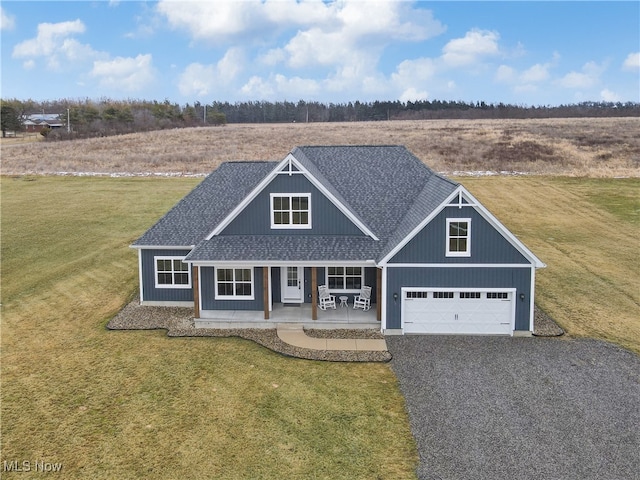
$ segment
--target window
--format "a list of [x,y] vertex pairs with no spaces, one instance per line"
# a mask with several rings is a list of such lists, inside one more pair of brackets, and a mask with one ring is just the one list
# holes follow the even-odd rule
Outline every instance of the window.
[[508,292],[487,292],[487,299],[508,299]]
[[406,298],[409,299],[414,299],[418,298],[421,299],[428,298],[428,292],[424,291],[410,291],[406,292]]
[[271,194],[271,228],[311,228],[310,205],[311,194]]
[[154,257],[155,271],[155,276],[156,288],[191,288],[191,279],[189,265],[183,262],[183,257]]
[[452,292],[433,292],[433,298],[440,299],[451,299],[454,297],[454,293]]
[[481,293],[479,292],[460,292],[460,298],[463,299],[480,299],[481,297]]
[[363,267],[327,267],[327,284],[330,290],[338,290],[347,291],[349,290],[358,291],[362,288],[363,282]]
[[253,270],[250,268],[216,268],[216,290],[215,299],[243,299],[248,300],[254,298],[253,291]]
[[470,243],[470,227],[471,219],[462,219],[455,218],[451,219],[447,219],[446,250],[446,256],[471,256]]

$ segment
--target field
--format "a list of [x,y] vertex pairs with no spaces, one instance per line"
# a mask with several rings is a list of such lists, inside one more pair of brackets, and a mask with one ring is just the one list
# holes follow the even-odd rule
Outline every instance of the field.
[[[107,322],[129,299],[136,287],[137,264],[135,252],[128,248],[129,243],[198,181],[193,179],[109,179],[57,177],[2,177],[2,461],[62,463],[64,478],[188,478],[263,479],[282,478],[413,478],[417,455],[395,377],[386,364],[354,364],[319,362],[287,358],[242,339],[167,338],[164,332],[115,332],[104,329]],[[2,478],[26,478],[24,473],[3,473]]]
[[275,124],[257,125],[231,124],[225,127],[199,128],[161,131],[67,142],[12,145],[2,143],[2,171],[6,174],[67,172],[113,172],[199,174],[208,173],[223,161],[236,160],[281,160],[296,145],[357,144],[403,144],[435,170],[443,172],[488,171],[530,172],[539,174],[608,177],[617,176],[638,176],[640,162],[640,118],[584,118],[580,119],[503,120],[452,120],[343,123]]
[[[417,455],[397,382],[388,365],[314,362],[283,357],[243,339],[167,338],[163,332],[106,331],[105,324],[134,294],[137,284],[137,257],[128,245],[199,181],[195,178],[79,178],[24,174],[28,171],[199,173],[210,170],[236,150],[245,152],[234,159],[281,159],[293,145],[305,143],[368,143],[373,140],[364,131],[344,132],[331,125],[307,138],[313,125],[207,128],[187,142],[190,131],[159,132],[135,143],[134,136],[70,143],[3,147],[1,187],[2,271],[2,372],[2,461],[40,461],[63,464],[63,478],[367,478],[414,478]],[[596,146],[575,148],[575,139],[556,142],[584,155],[580,169],[578,155],[546,167],[555,175],[541,175],[457,178],[549,266],[537,274],[537,302],[571,335],[607,339],[640,354],[640,258],[640,179],[613,176],[638,177],[638,120],[622,118],[615,129],[619,143],[599,146],[605,167],[595,161]],[[604,124],[614,119],[584,125],[585,138],[602,138]],[[404,143],[418,153],[398,132],[396,137],[380,137],[376,143]],[[475,161],[468,170],[502,170]],[[31,478],[34,474],[4,472],[2,478]],[[466,135],[476,135],[482,123],[472,122]],[[299,137],[276,137],[290,127]],[[540,125],[551,137],[555,128]],[[159,135],[175,135],[173,144]],[[476,155],[462,140],[460,148]],[[475,150],[490,150],[490,141]],[[538,161],[524,164],[522,170],[535,166]],[[581,178],[571,176],[582,172],[592,176]],[[200,136],[209,139],[208,152]],[[437,128],[428,121],[423,130]],[[542,135],[537,143],[550,141]]]

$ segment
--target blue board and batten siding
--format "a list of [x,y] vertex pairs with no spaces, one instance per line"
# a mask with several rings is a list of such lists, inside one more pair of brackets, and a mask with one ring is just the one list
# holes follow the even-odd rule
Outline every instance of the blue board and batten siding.
[[142,284],[142,297],[144,302],[193,302],[193,290],[191,287],[185,288],[156,288],[155,269],[155,263],[154,258],[159,256],[170,257],[179,257],[184,258],[189,252],[189,250],[161,249],[143,249],[140,251],[142,266],[141,264]]
[[[492,225],[472,207],[464,207],[460,209],[456,207],[447,207],[434,218],[387,263],[463,263],[486,264],[520,264],[531,265],[529,261]],[[471,218],[470,235],[471,257],[446,257],[447,225],[445,221],[449,218]]]
[[[365,234],[349,219],[319,190],[303,175],[299,174],[288,175],[282,174],[276,176],[270,184],[255,197],[219,235],[361,235]],[[311,193],[311,229],[302,228],[286,229],[271,229],[271,193],[277,194],[304,193]]]
[[[533,264],[472,206],[460,208],[456,207],[446,207],[389,260],[387,270],[386,310],[387,320],[386,329],[401,329],[401,319],[402,287],[422,287],[450,289],[463,288],[516,288],[515,330],[530,330],[531,297],[532,288],[531,281]],[[470,240],[471,256],[446,256],[447,228],[447,220],[453,218],[471,219],[470,230]],[[455,264],[455,267],[446,267],[446,264]],[[465,268],[460,264],[471,265]],[[432,267],[426,264],[438,264]],[[524,299],[519,298],[524,293]]]
[[[444,289],[467,288],[516,288],[515,330],[527,331],[530,327],[530,317],[531,267],[525,266],[521,268],[469,268],[461,267],[445,268],[423,267],[388,267],[386,301],[387,309],[387,329],[401,329],[401,317],[402,287],[440,287]],[[525,294],[523,301],[519,298],[521,293]],[[397,300],[394,300],[394,294],[397,294]]]

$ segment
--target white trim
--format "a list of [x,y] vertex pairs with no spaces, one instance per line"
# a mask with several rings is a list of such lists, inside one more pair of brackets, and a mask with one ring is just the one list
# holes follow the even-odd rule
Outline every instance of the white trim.
[[470,204],[461,204],[473,208],[514,246],[524,257],[528,259],[535,268],[543,268],[547,266],[530,250],[521,242],[469,192],[460,184],[457,189],[451,194],[433,211],[421,222],[378,263],[380,265],[385,265],[405,246],[428,224],[448,206],[458,207],[458,204],[449,204],[458,196],[463,195]]
[[[233,280],[231,281],[235,292],[235,287],[236,283],[249,283],[245,281],[236,282],[235,275],[235,269],[249,270],[251,277],[250,281],[251,289],[251,295],[218,295],[218,285],[217,272],[219,268],[218,266],[214,267],[214,300],[255,300],[255,282],[254,267],[242,266],[236,264],[235,266],[221,266],[223,270],[233,270]],[[225,283],[231,283],[229,282],[222,282]]]
[[534,268],[531,264],[478,264],[454,263],[434,263],[432,264],[428,263],[388,263],[385,267],[402,268],[478,268]]
[[[467,218],[447,217],[446,220],[446,234],[445,253],[445,257],[471,257],[471,218]],[[452,238],[450,234],[450,224],[455,222],[461,223],[466,222],[467,224],[467,231],[466,240],[467,242],[465,251],[450,251],[450,239]],[[466,238],[461,236],[460,236],[459,236],[453,238],[457,238]]]
[[198,311],[200,312],[200,317],[202,314],[203,306],[202,287],[202,283],[203,283],[201,267],[199,266],[195,266],[198,270],[198,293],[199,307]]
[[[153,256],[154,280],[155,289],[192,289],[192,281],[191,268],[188,262],[184,262],[185,257],[181,256],[162,255],[160,256]],[[172,273],[172,284],[162,284],[158,282],[158,273]],[[157,262],[159,260],[171,260],[171,271],[165,271],[159,272]],[[188,280],[188,284],[175,284],[175,273],[182,274],[187,274]],[[187,270],[174,270],[173,263],[176,259],[187,266]]]
[[384,266],[378,268],[382,269],[381,281],[382,285],[378,285],[377,288],[381,288],[381,296],[380,294],[381,302],[381,332],[385,332],[387,329],[387,268]]
[[288,164],[292,164],[323,194],[366,235],[369,236],[375,240],[379,240],[367,226],[361,221],[343,204],[333,195],[327,189],[321,182],[319,182],[290,152],[274,169],[271,173],[266,176],[215,228],[205,239],[210,240],[213,236],[217,235],[225,229],[237,216],[246,207],[261,193],[282,170]]
[[446,205],[446,207],[455,207],[459,209],[460,209],[466,206],[473,206],[473,207],[477,206],[477,203],[473,202],[469,202],[469,201],[470,200],[466,199],[468,203],[464,203],[463,200],[464,196],[462,195],[462,191],[459,190],[457,201],[457,203],[452,202]]
[[195,302],[191,301],[146,301],[140,304],[143,306],[149,306],[170,307],[176,307],[193,308]]
[[426,287],[413,287],[410,286],[406,287],[401,287],[401,291],[410,291],[433,292],[478,292],[482,293],[503,292],[516,293],[517,289],[514,287],[506,287],[502,288],[498,287],[444,287],[440,286]]
[[142,254],[142,250],[138,250],[138,256],[139,278],[139,299],[141,304],[144,300],[144,294],[143,285],[144,287],[143,278],[143,269]]
[[185,246],[159,245],[130,245],[129,247],[133,249],[144,250],[192,250],[196,245]]
[[535,297],[535,283],[536,269],[532,267],[531,272],[530,298],[529,300],[530,302],[530,308],[529,331],[533,333],[535,326],[534,322],[535,314],[534,307],[535,307],[534,303]]
[[263,266],[262,268],[267,270],[268,276],[267,274],[268,282],[268,298],[269,312],[273,311],[272,279],[271,271],[271,267],[267,266]]
[[467,200],[473,202],[479,213],[511,243],[525,258],[529,259],[536,268],[544,268],[547,266],[514,235],[494,216],[468,191],[462,186],[460,186],[464,195],[467,197]]
[[458,195],[459,187],[451,194],[434,210],[421,222],[401,241],[378,263],[381,264],[385,264],[399,252],[405,246],[434,218],[442,211],[447,204]]
[[[271,229],[312,229],[311,193],[281,193],[270,193],[270,223]],[[274,198],[289,198],[289,207],[288,212],[290,216],[289,219],[291,223],[293,220],[293,214],[296,212],[304,212],[305,210],[293,210],[293,204],[292,197],[303,197],[307,198],[308,209],[306,211],[308,216],[308,222],[305,224],[296,224],[292,223],[282,224],[278,224],[274,223]],[[284,212],[287,210],[277,210],[280,212]]]
[[[223,267],[228,268],[232,267],[261,266],[265,265],[271,267],[293,266],[312,267],[322,267],[328,265],[336,265],[336,259],[331,260],[296,261],[279,260],[275,261],[250,260],[246,261],[190,261],[195,265],[206,267]],[[375,267],[376,265],[375,260],[369,260],[365,261],[348,261],[340,262],[339,266],[352,266]]]

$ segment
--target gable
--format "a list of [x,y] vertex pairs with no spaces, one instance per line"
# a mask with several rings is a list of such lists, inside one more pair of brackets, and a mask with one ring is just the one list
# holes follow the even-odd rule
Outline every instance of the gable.
[[[481,215],[475,207],[469,206],[460,207],[451,205],[444,208],[403,247],[390,259],[388,263],[438,263],[509,264],[527,264],[531,263],[502,234]],[[462,257],[458,256],[447,256],[447,219],[469,220],[470,255]]]
[[[337,235],[366,236],[342,211],[303,174],[279,174],[274,177],[269,184],[265,186],[225,228],[220,231],[218,235]],[[289,196],[293,194],[309,195],[309,212],[310,228],[272,228],[272,196]]]
[[[311,184],[321,195],[316,195],[322,207],[323,198],[328,201],[363,234],[368,236],[375,240],[379,240],[374,233],[368,228],[355,212],[348,208],[343,199],[336,196],[334,191],[323,177],[317,178],[300,164],[293,155],[291,153],[282,161],[229,213],[209,234],[206,238],[208,240],[224,232],[229,235],[231,231],[239,232],[246,227],[240,225],[241,222],[235,222],[236,218],[246,211],[252,203],[254,207],[261,208],[264,203],[254,203],[255,199],[265,191],[271,194],[281,193],[291,194],[297,192],[291,191],[283,192],[279,189],[284,188],[281,182],[287,182],[290,188],[306,188]],[[247,213],[243,223],[257,218],[258,213]],[[325,225],[335,211],[330,208],[326,208],[327,215],[329,216],[321,226]],[[336,231],[348,232],[349,228],[342,224],[346,229],[332,228]],[[226,230],[232,223],[236,223],[232,230]],[[271,215],[266,218],[271,223]],[[301,179],[305,179],[309,183],[304,183]],[[299,193],[311,193],[307,190]],[[268,233],[274,233],[271,227]],[[305,232],[309,235],[309,228]],[[277,180],[286,178],[290,180]],[[271,203],[266,204],[271,208]],[[319,230],[315,233],[321,234]]]
[[[444,263],[451,264],[460,263],[465,264],[521,263],[533,265],[536,269],[547,266],[539,259],[460,184],[457,189],[437,208],[419,224],[379,262],[383,264],[388,262],[401,263]],[[458,256],[447,255],[447,219],[467,219],[471,224],[471,244],[470,255]],[[476,245],[479,239],[480,244]]]

